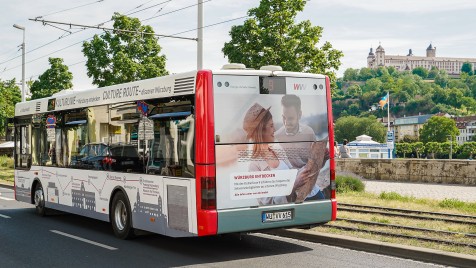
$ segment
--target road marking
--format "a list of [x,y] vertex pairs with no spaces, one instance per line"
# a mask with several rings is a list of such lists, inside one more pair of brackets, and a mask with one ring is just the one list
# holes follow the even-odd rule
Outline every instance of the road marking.
[[106,245],[93,241],[83,238],[66,233],[60,231],[54,230],[50,230],[51,232],[68,237],[74,239],[87,243],[101,247],[111,250],[116,250],[118,249],[107,245]]
[[6,215],[0,214],[0,217],[8,219],[8,218],[12,218],[11,217]]
[[4,197],[0,196],[0,199],[3,200],[10,201],[14,201],[15,199]]

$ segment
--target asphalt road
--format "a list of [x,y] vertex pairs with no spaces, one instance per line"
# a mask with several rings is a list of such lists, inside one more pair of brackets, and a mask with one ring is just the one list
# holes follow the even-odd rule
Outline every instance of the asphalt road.
[[0,188],[0,267],[131,267],[135,266],[146,267],[284,267],[398,267],[443,267],[437,265],[341,248],[263,234],[240,235],[228,235],[219,237],[174,239],[157,235],[142,235],[133,240],[123,241],[114,237],[109,223],[103,222],[69,214],[58,213],[45,217],[36,216],[33,205],[13,201],[13,190]]

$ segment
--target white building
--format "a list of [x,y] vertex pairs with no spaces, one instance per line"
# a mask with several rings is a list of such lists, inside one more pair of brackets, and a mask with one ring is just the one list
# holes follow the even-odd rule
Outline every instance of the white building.
[[475,137],[476,133],[476,116],[466,116],[462,117],[455,117],[454,119],[456,123],[456,125],[459,131],[459,135],[456,138],[457,143],[460,145],[466,142],[472,141],[474,135]]
[[392,152],[387,146],[387,144],[382,144],[372,140],[372,137],[366,135],[362,135],[355,138],[357,139],[347,144],[350,150],[350,154],[352,158],[360,158],[381,159],[390,159]]
[[448,74],[459,75],[462,67],[463,63],[468,62],[473,65],[473,72],[476,67],[476,58],[460,58],[440,57],[436,57],[436,47],[433,47],[431,43],[426,50],[426,57],[422,56],[414,56],[411,49],[409,49],[409,53],[405,56],[395,55],[386,55],[384,48],[379,44],[374,55],[373,50],[371,47],[367,58],[368,68],[377,68],[380,66],[390,67],[391,66],[395,67],[398,71],[411,70],[417,67],[422,67],[429,70],[434,66],[441,70],[446,70]]

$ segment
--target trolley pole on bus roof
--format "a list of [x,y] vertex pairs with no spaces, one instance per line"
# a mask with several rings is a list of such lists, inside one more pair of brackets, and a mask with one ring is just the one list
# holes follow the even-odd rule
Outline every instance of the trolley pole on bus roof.
[[198,16],[197,39],[197,69],[199,70],[203,68],[203,0],[198,0]]

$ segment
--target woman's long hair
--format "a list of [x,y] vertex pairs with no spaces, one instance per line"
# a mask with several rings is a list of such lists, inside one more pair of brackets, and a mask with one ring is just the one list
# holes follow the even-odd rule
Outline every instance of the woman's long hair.
[[268,145],[264,143],[263,134],[265,128],[267,123],[271,120],[272,120],[272,116],[268,109],[265,114],[261,121],[258,124],[254,132],[252,133],[251,138],[254,143],[253,147],[253,151],[252,158],[256,158],[260,156],[264,150],[265,151],[267,149]]

